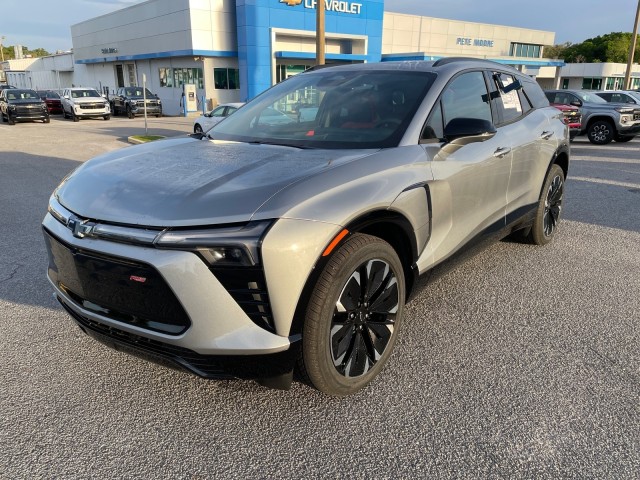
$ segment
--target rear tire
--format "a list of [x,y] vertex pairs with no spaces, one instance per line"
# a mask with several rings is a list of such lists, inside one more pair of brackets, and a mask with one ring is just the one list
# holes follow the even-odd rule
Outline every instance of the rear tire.
[[329,395],[344,396],[352,394],[363,388],[379,374],[393,349],[401,323],[405,297],[405,280],[403,267],[394,249],[386,242],[377,237],[361,234],[355,234],[333,253],[319,277],[308,304],[303,331],[302,348],[297,367],[301,377],[315,388]]
[[556,164],[554,164],[548,173],[543,186],[533,224],[526,238],[527,242],[537,245],[546,245],[552,240],[555,234],[560,218],[564,188],[564,173],[561,167]]

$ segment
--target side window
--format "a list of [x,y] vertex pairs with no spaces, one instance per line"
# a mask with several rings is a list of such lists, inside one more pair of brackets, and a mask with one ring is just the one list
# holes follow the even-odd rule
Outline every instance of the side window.
[[541,108],[548,107],[549,105],[550,98],[546,98],[550,95],[545,96],[545,94],[539,85],[536,81],[528,77],[524,77],[521,79],[522,85],[522,89],[524,94],[527,98],[533,108]]
[[428,143],[437,142],[444,137],[443,117],[441,104],[439,101],[434,108],[425,126],[421,136],[421,140],[431,140],[431,142],[425,142]]
[[442,113],[445,127],[452,120],[456,118],[467,118],[482,119],[492,122],[492,115],[489,102],[489,98],[483,73],[479,72],[474,72],[464,73],[453,80],[446,88],[441,97]]
[[234,107],[229,106],[226,113],[226,116],[228,116],[235,112],[238,109]]
[[493,78],[498,88],[499,95],[495,100],[501,115],[501,123],[507,123],[516,119],[523,115],[523,109],[518,92],[521,88],[520,82],[516,80],[514,76],[502,73],[498,73],[494,72]]
[[220,117],[224,116],[224,111],[226,107],[222,106],[221,106],[214,109],[211,114],[212,117]]

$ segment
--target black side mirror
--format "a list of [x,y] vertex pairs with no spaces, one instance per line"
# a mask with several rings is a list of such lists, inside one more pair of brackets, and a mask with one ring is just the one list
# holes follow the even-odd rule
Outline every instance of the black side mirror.
[[448,123],[444,130],[444,136],[447,142],[462,145],[478,142],[483,142],[492,138],[498,132],[492,122],[484,119],[470,118],[460,118],[455,118]]

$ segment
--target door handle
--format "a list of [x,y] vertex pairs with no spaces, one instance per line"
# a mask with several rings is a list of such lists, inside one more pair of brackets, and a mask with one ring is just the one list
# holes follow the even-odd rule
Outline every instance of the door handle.
[[494,157],[501,158],[510,153],[511,152],[511,148],[507,147],[500,147],[493,153]]
[[550,139],[553,135],[553,131],[543,131],[541,135],[540,136],[541,138],[546,140]]

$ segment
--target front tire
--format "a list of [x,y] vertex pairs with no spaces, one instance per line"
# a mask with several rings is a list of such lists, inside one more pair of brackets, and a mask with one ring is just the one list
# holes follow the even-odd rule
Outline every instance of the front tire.
[[405,301],[405,280],[403,267],[394,249],[386,242],[376,237],[356,233],[334,252],[319,277],[308,305],[303,329],[302,350],[297,366],[302,378],[319,390],[329,395],[346,396],[359,391],[377,376],[391,354],[398,335]]
[[103,118],[105,120],[110,120],[111,116],[109,115],[104,115]]
[[604,145],[609,143],[613,140],[615,133],[616,135],[615,129],[612,124],[608,121],[604,120],[599,120],[590,125],[588,129],[588,135],[589,141],[593,144],[600,145]]
[[546,245],[552,240],[556,232],[561,213],[565,179],[563,169],[555,163],[547,175],[542,190],[533,224],[527,238],[530,243],[537,245]]
[[50,117],[48,116],[43,119],[43,123],[50,123]]
[[127,106],[126,111],[127,115],[129,119],[133,119],[135,115],[133,113],[130,106]]
[[72,110],[71,113],[71,115],[73,122],[79,122],[80,118],[76,115],[74,110]]
[[199,134],[199,133],[203,133],[203,131],[202,127],[198,124],[197,123],[194,127],[194,133]]

